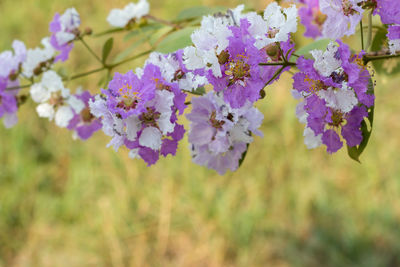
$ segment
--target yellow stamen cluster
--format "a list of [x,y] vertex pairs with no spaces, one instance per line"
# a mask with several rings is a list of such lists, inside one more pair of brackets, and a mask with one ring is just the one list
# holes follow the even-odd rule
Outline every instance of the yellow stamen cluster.
[[140,100],[139,92],[135,91],[132,90],[132,86],[128,84],[126,84],[121,88],[119,90],[120,95],[122,98],[122,100],[126,106],[128,106],[132,105],[135,101]]

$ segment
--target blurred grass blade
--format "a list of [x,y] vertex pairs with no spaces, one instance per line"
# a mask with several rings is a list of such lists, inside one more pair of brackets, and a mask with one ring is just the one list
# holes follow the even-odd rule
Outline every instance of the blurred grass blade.
[[239,163],[238,168],[240,168],[244,161],[246,157],[250,144],[248,142],[246,150],[244,151],[240,160],[239,159]]

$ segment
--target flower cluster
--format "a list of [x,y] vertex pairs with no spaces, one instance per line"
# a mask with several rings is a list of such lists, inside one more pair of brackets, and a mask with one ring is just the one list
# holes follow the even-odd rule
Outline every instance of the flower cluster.
[[360,129],[362,120],[368,116],[367,109],[374,104],[374,96],[368,92],[368,86],[370,79],[370,75],[362,60],[362,53],[352,56],[349,47],[338,40],[339,46],[331,42],[326,51],[315,50],[311,52],[314,59],[309,59],[299,58],[297,62],[300,72],[293,76],[294,97],[304,99],[297,107],[297,115],[300,121],[306,124],[305,134],[305,142],[308,148],[314,148],[319,146],[325,144],[329,153],[334,153],[342,147],[343,143],[340,138],[340,134],[350,147],[356,146],[360,144],[362,140],[362,134]]
[[[282,73],[295,66],[300,70],[293,75],[293,96],[300,100],[296,112],[300,122],[305,124],[304,141],[308,148],[315,148],[325,144],[329,153],[337,152],[344,143],[359,150],[365,134],[365,120],[370,120],[373,111],[374,99],[371,76],[365,64],[372,60],[398,56],[400,49],[400,6],[390,0],[298,0],[300,7],[299,12],[295,4],[283,8],[273,1],[263,12],[246,12],[243,4],[224,13],[204,16],[199,27],[190,36],[192,44],[167,54],[152,51],[142,68],[106,77],[108,85],[96,95],[79,89],[73,94],[66,86],[68,81],[105,70],[111,70],[137,57],[111,63],[106,59],[112,48],[107,41],[103,47],[103,60],[83,41],[91,32],[90,27],[82,33],[79,29],[81,22],[80,16],[74,8],[69,8],[61,15],[57,13],[50,24],[51,35],[42,39],[41,46],[28,50],[21,41],[13,41],[14,52],[6,51],[0,54],[0,116],[8,129],[17,122],[16,112],[27,96],[19,95],[21,87],[30,87],[30,97],[37,105],[36,110],[39,116],[54,121],[57,126],[73,131],[73,137],[86,140],[100,129],[112,139],[109,143],[116,151],[122,148],[128,149],[130,158],[140,158],[149,165],[155,164],[161,156],[175,155],[179,144],[186,131],[179,119],[191,104],[191,110],[185,117],[190,121],[188,135],[193,161],[223,174],[229,170],[234,171],[239,167],[254,136],[263,136],[259,129],[265,116],[253,105],[259,100],[264,98],[267,86],[280,78]],[[173,40],[184,33],[180,29],[193,23],[192,18],[170,22],[158,19],[149,14],[150,4],[145,0],[140,0],[136,3],[130,3],[122,9],[113,9],[106,19],[113,28],[101,34],[108,34],[146,27],[146,31],[157,30],[163,24],[174,28],[169,33],[175,32]],[[380,16],[383,24],[388,25],[388,41],[390,52],[395,55],[354,53],[338,38],[353,35],[366,10]],[[55,70],[55,64],[68,60],[76,40],[80,40],[100,64],[100,68],[70,77],[60,76]],[[332,40],[327,47],[310,51],[312,59],[295,54],[295,46],[291,34],[297,31],[299,17],[306,29],[305,36],[313,38],[328,38]],[[163,35],[154,44],[156,51],[166,39]],[[31,84],[21,86],[19,79],[26,79]],[[298,57],[297,62],[292,61],[293,56]],[[193,95],[189,100],[187,94]]]
[[69,54],[73,47],[73,43],[70,41],[73,41],[79,33],[78,28],[80,25],[80,17],[77,11],[73,8],[68,8],[63,15],[55,14],[53,20],[50,24],[50,31],[52,34],[50,42],[54,49],[61,53],[55,58],[55,61],[63,61],[68,60]]
[[[243,6],[239,6],[226,15],[216,16],[207,16],[203,18],[200,28],[191,35],[194,46],[185,48],[183,57],[185,65],[188,69],[204,74],[216,92],[221,92],[225,100],[234,108],[240,108],[249,100],[252,104],[260,98],[260,92],[268,82],[272,82],[273,77],[280,66],[260,66],[260,63],[286,60],[291,54],[292,46],[289,39],[289,33],[297,31],[297,10],[295,6],[283,10],[275,2],[266,7],[263,18],[254,12],[242,14]],[[279,79],[278,75],[274,80]]]
[[172,83],[164,79],[158,66],[151,64],[147,64],[144,68],[137,71],[139,76],[131,71],[125,74],[116,73],[113,79],[109,84],[107,89],[102,90],[103,95],[98,95],[95,100],[89,102],[92,114],[102,121],[104,133],[112,137],[109,146],[113,146],[116,151],[122,146],[126,146],[130,151],[131,158],[142,158],[149,166],[157,162],[161,153],[164,157],[170,154],[175,155],[177,149],[178,143],[183,137],[185,131],[182,125],[178,124],[177,119],[177,113],[182,114],[186,106],[184,102],[186,96],[178,87],[178,83]]

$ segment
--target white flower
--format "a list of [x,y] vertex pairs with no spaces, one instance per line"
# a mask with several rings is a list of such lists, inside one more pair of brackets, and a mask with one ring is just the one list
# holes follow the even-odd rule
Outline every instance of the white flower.
[[28,48],[26,61],[24,62],[22,66],[23,70],[23,74],[27,77],[30,78],[32,77],[34,73],[33,72],[35,68],[39,66],[40,63],[48,61],[54,56],[55,51],[50,42],[48,37],[47,37],[41,40],[41,42],[44,47],[45,48],[40,48],[38,47],[34,49],[29,49]]
[[305,128],[304,131],[303,135],[304,137],[304,142],[308,149],[313,149],[318,147],[322,145],[322,134],[320,134],[316,136],[313,130],[309,128]]
[[336,59],[335,54],[337,53],[338,47],[332,42],[330,42],[328,46],[326,51],[316,50],[312,50],[311,53],[315,60],[314,64],[313,65],[316,70],[322,75],[326,77],[329,77],[332,73],[334,71],[338,69],[341,65],[341,61],[338,59]]
[[150,6],[147,0],[139,0],[138,4],[130,3],[122,9],[112,9],[107,18],[107,22],[108,21],[110,25],[117,27],[124,27],[128,24],[130,20],[135,19],[139,19],[148,14]]

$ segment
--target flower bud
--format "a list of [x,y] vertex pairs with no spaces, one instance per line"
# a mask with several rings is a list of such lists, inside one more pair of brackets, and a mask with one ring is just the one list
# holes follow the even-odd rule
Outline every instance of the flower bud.
[[86,27],[84,33],[86,35],[91,35],[93,31],[92,30],[90,27]]

